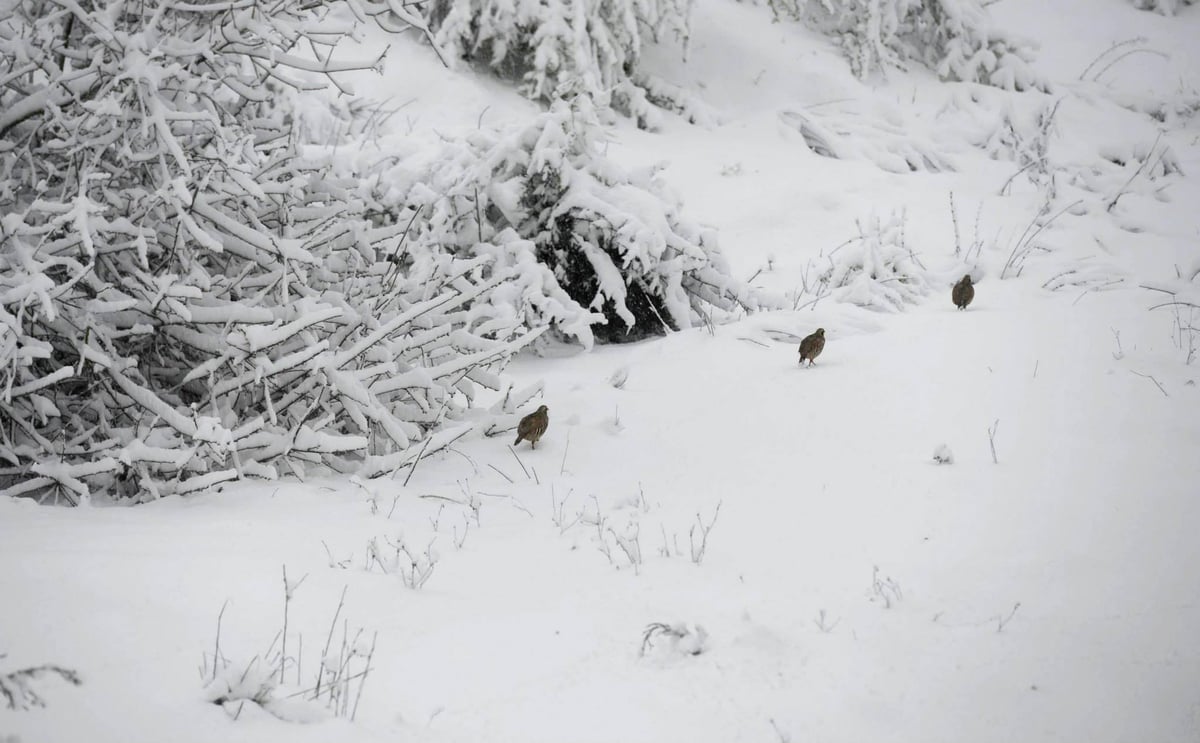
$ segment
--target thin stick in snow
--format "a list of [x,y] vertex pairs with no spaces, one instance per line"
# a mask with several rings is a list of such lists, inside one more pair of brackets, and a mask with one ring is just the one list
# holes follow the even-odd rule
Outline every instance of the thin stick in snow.
[[444,449],[456,454],[457,454],[467,460],[469,464],[473,467],[474,474],[478,475],[478,468],[476,463],[471,457],[459,450],[449,446]]
[[1021,605],[1021,602],[1016,602],[1008,615],[1003,617],[997,617],[997,633],[1002,632],[1004,628],[1013,618]]
[[357,713],[358,706],[368,673],[371,669],[371,663],[375,649],[378,634],[377,630],[373,636],[371,647],[366,658],[365,668],[361,673],[360,685],[355,699],[352,711],[349,719],[353,722]]
[[1112,54],[1121,48],[1136,44],[1144,44],[1147,40],[1143,37],[1133,37],[1122,41],[1114,43],[1094,58],[1090,64],[1083,70],[1077,80],[1083,81],[1091,70]]
[[562,460],[560,467],[560,476],[564,475],[565,469],[565,464],[567,456],[569,450],[570,438],[570,434],[571,432],[569,428],[564,449]]
[[[1126,190],[1132,183],[1151,163],[1152,158],[1160,140],[1163,132],[1159,131],[1153,143],[1149,153],[1139,166],[1106,205],[1106,211],[1111,213],[1117,204],[1119,200],[1126,192]],[[1155,160],[1162,158],[1166,151],[1164,148]]]
[[954,256],[958,256],[961,252],[961,248],[960,233],[957,218],[953,191],[949,192],[949,204],[953,227],[955,242]]
[[791,736],[781,729],[773,718],[769,718],[769,721],[777,736],[780,743],[791,743]]
[[282,638],[279,669],[280,677],[280,684],[283,684],[285,680],[284,676],[286,665],[286,645],[288,629],[288,611],[292,592],[288,582],[285,563],[282,568],[282,575],[285,591],[285,601],[283,621]]
[[419,463],[426,449],[429,445],[433,437],[429,436],[426,440],[422,448],[418,453],[416,460],[414,461],[406,478],[403,484],[404,487],[407,487],[409,482]]
[[995,436],[998,429],[998,420],[997,418],[992,426],[988,428],[989,446],[990,444],[992,458],[994,463],[998,465],[998,460],[995,447]]
[[1144,374],[1131,370],[1131,373],[1135,374],[1135,375],[1149,379],[1155,384],[1165,397],[1169,397],[1168,393],[1167,393],[1163,387],[1154,377],[1150,375]]
[[331,622],[326,645],[322,654],[319,666],[317,679],[314,690],[314,699],[319,699],[327,659],[333,635],[336,627],[336,623],[344,604],[344,601],[348,586],[344,586],[335,614]]
[[[719,501],[710,522],[706,525],[698,512],[697,514],[697,524],[691,527],[689,531],[690,557],[693,563],[699,565],[705,557],[708,537],[717,520],[722,502]],[[699,542],[696,539],[696,533],[698,525],[700,532]]]
[[525,466],[513,447],[509,446],[509,450],[517,461],[526,476],[528,480],[530,476],[528,469]]
[[218,661],[220,657],[220,647],[221,625],[224,612],[228,604],[228,600],[226,600],[221,607],[218,617],[216,635],[213,658],[213,672],[211,680],[215,681]]
[[513,480],[505,473],[494,465],[489,463],[488,466],[505,478],[509,483],[513,483]]

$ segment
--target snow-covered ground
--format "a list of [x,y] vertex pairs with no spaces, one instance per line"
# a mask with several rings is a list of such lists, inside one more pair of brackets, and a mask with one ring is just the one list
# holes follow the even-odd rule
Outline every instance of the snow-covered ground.
[[[652,134],[618,123],[609,154],[630,165],[665,161],[664,175],[694,217],[717,228],[735,272],[797,307],[634,345],[516,360],[507,371],[519,384],[543,379],[551,426],[535,451],[506,437],[465,440],[389,480],[256,483],[130,508],[47,509],[19,499],[0,500],[0,674],[50,662],[79,672],[80,687],[49,676],[33,684],[46,707],[0,713],[0,741],[598,741],[1179,741],[1200,741],[1200,374],[1198,314],[1156,304],[1200,266],[1200,127],[1194,117],[1157,122],[1113,103],[1195,98],[1200,84],[1200,6],[1171,19],[1134,10],[1125,0],[1005,0],[990,7],[999,22],[1042,42],[1041,70],[1059,85],[1053,96],[1014,96],[939,82],[918,69],[867,85],[853,78],[829,42],[752,5],[700,0],[688,62],[669,44],[650,55],[658,73],[696,91],[721,114],[721,124],[705,129],[668,117],[666,130]],[[397,135],[514,122],[536,109],[493,81],[443,70],[424,48],[400,45],[371,94],[403,103]],[[903,228],[904,242],[921,259],[926,292],[901,312],[879,312],[797,291],[829,265],[839,246],[879,221]],[[988,147],[1001,116],[1018,129],[1061,98],[1048,143],[1060,193],[1078,193],[1081,203],[1041,232],[1018,278],[999,278],[1042,202],[1035,187]],[[348,656],[373,649],[369,675],[348,682],[353,723],[289,693],[312,687],[322,660]],[[208,704],[219,687],[250,693],[286,627],[288,666],[267,712],[252,703]],[[1147,50],[1116,63],[1097,84],[1075,80],[1110,45],[1140,34]],[[819,157],[803,144],[801,119],[838,134],[850,160]],[[885,169],[897,151],[937,156],[944,169],[899,174]],[[1127,162],[1157,147],[1180,171],[1151,180]],[[823,326],[829,342],[812,368],[797,365],[798,339]],[[951,306],[949,285],[969,270],[978,282],[975,302],[963,313]],[[414,577],[402,543],[431,574]],[[953,192],[961,250],[957,256],[949,194]],[[943,445],[954,462],[933,461]]]

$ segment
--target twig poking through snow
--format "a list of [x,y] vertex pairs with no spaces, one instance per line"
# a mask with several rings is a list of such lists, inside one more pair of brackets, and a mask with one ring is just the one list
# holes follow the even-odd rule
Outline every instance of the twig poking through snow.
[[221,626],[224,613],[228,605],[228,599],[223,604],[218,615],[217,626],[213,658],[213,673],[210,680],[215,680],[219,665],[220,651],[220,646]]
[[489,463],[488,466],[505,478],[509,483],[513,483],[513,480],[505,473],[501,470],[495,466]]
[[831,623],[829,623],[825,609],[820,609],[817,617],[812,621],[822,633],[828,634],[832,632],[840,622],[840,617]]
[[286,564],[282,566],[282,577],[285,589],[285,600],[281,646],[280,653],[279,674],[280,676],[279,683],[283,684],[285,680],[284,675],[287,663],[286,648],[288,636],[288,623],[290,602],[296,589],[300,586],[307,577],[307,574],[298,581],[292,584],[288,580],[286,570]]
[[949,203],[955,241],[954,255],[959,256],[961,252],[961,244],[959,226],[958,224],[953,191],[949,192]]
[[567,456],[569,450],[570,438],[571,431],[568,429],[562,460],[560,466],[560,476],[564,475],[565,469],[565,464]]
[[314,691],[314,697],[319,699],[323,680],[325,676],[327,659],[329,658],[329,651],[338,618],[344,606],[344,601],[348,586],[344,586],[338,605],[332,620],[327,638],[327,642],[322,654]]
[[478,468],[474,460],[470,456],[455,448],[447,446],[445,450],[455,453],[464,458],[470,463],[473,468],[475,476],[479,474]]
[[1139,36],[1114,43],[1098,55],[1093,60],[1079,75],[1078,80],[1083,81],[1087,78],[1087,74],[1097,65],[1107,58],[1116,51],[1124,47],[1136,44],[1142,44],[1146,43],[1147,39]]
[[[707,541],[711,530],[715,524],[719,514],[721,502],[718,503],[711,520],[706,526],[703,522],[699,513],[697,513],[697,524],[691,527],[689,531],[690,555],[693,563],[699,565],[703,560],[705,556],[707,547]],[[701,535],[699,543],[696,542],[695,535],[698,525]]]
[[1135,375],[1149,379],[1155,384],[1165,397],[1170,397],[1166,391],[1163,387],[1154,377],[1150,375],[1144,374],[1131,370],[1131,373],[1135,374]]
[[1021,602],[1016,602],[1008,615],[1001,617],[997,617],[997,627],[996,629],[997,633],[1002,632],[1007,624],[1012,620],[1021,605]]
[[402,486],[407,487],[410,480],[427,448],[432,440],[433,436],[429,436],[422,447],[412,465],[408,474]]
[[464,515],[464,529],[460,538],[456,524],[452,527],[453,533],[453,540],[456,550],[461,550],[464,546],[470,531],[470,521],[468,517]]
[[1119,200],[1126,192],[1128,188],[1139,175],[1154,161],[1161,160],[1168,148],[1164,148],[1155,158],[1155,152],[1163,134],[1160,130],[1151,146],[1150,151],[1134,172],[1109,201],[1106,205],[1106,211],[1111,213],[1117,204]]
[[530,479],[530,475],[528,470],[525,466],[517,453],[513,447],[509,446],[509,450],[517,461],[526,476],[527,479]]
[[368,673],[371,669],[371,663],[377,642],[378,632],[376,631],[373,635],[371,646],[366,658],[364,670],[360,673],[360,683],[358,691],[356,695],[352,711],[349,719],[353,722],[356,716],[359,703]]
[[988,428],[989,445],[991,450],[991,453],[994,464],[998,464],[998,460],[995,445],[995,438],[999,422],[997,418],[992,426]]
[[559,529],[560,536],[581,520],[583,516],[582,512],[577,513],[574,519],[568,521],[565,516],[565,505],[573,493],[573,489],[569,490],[560,502],[557,498],[556,493],[553,483],[551,486],[551,497],[552,507],[551,516],[553,524]]
[[872,588],[873,596],[872,601],[876,597],[883,601],[885,609],[890,609],[894,603],[898,602],[903,598],[900,586],[893,578],[889,576],[881,577],[878,566],[874,566],[873,571]]

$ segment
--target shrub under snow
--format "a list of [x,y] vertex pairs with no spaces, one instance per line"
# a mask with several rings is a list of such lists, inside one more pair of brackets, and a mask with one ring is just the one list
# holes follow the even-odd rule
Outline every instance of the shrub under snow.
[[[420,263],[388,262],[404,242],[404,225],[389,219],[387,210],[355,194],[356,180],[333,175],[330,154],[306,154],[287,94],[323,86],[312,73],[348,69],[324,56],[350,30],[324,15],[330,7],[299,1],[205,5],[146,0],[135,7],[46,0],[10,5],[0,31],[0,460],[0,494],[34,494],[81,502],[97,491],[140,497],[189,492],[237,476],[271,477],[315,463],[379,475],[412,460],[422,441],[446,422],[457,423],[435,437],[430,451],[481,423],[463,416],[480,386],[501,389],[496,373],[513,352],[532,338],[517,317],[489,315],[478,302],[510,277],[499,256],[444,254]],[[303,42],[322,54],[320,62],[290,53]]]
[[603,155],[603,131],[590,97],[583,95],[556,102],[532,122],[501,133],[480,130],[441,143],[437,151],[417,147],[379,175],[380,202],[412,210],[406,218],[414,221],[403,253],[403,266],[420,266],[458,259],[480,261],[486,277],[504,275],[506,283],[479,299],[471,313],[482,322],[553,329],[558,337],[589,347],[596,341],[625,341],[695,326],[759,306],[760,298],[732,275],[716,243],[716,235],[681,215],[680,204],[656,175],[657,168],[626,170]]
[[859,235],[834,249],[828,258],[829,266],[819,280],[831,289],[834,298],[874,310],[899,311],[928,293],[931,287],[927,277],[927,270],[918,257],[906,243],[904,234],[905,216],[901,213],[892,215],[886,220],[876,216],[866,223],[858,222]]
[[775,14],[805,22],[834,37],[842,47],[856,75],[863,78],[877,70],[882,71],[914,61],[933,70],[944,80],[981,83],[1007,89],[1047,89],[1047,83],[1030,69],[1034,48],[1033,42],[1015,38],[992,27],[984,3],[979,0],[769,0]]

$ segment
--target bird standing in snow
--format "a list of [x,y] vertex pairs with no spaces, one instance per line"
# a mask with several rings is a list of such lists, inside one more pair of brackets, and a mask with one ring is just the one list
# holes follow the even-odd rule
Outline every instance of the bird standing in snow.
[[536,411],[522,418],[517,427],[518,436],[514,443],[515,447],[523,440],[528,440],[533,448],[536,448],[536,444],[548,428],[548,409],[546,405],[541,405]]
[[974,296],[974,289],[970,274],[967,274],[957,283],[953,286],[952,293],[952,300],[956,307],[961,310],[965,309],[971,302]]
[[815,332],[809,335],[802,340],[799,348],[800,358],[799,360],[802,365],[805,360],[808,360],[810,366],[815,362],[815,358],[822,352],[825,344],[825,332],[823,328],[818,328]]

